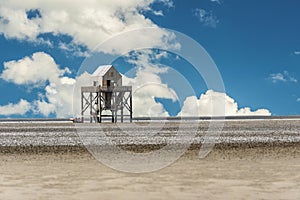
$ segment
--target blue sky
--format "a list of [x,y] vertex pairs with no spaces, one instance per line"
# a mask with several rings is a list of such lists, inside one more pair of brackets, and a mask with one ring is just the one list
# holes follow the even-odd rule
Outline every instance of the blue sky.
[[[263,1],[255,0],[248,1],[230,0],[191,0],[187,1],[171,0],[136,1],[136,4],[123,2],[121,6],[111,1],[104,1],[100,4],[94,5],[91,0],[84,4],[74,1],[72,8],[57,1],[35,1],[18,3],[18,1],[1,1],[0,8],[0,117],[55,117],[70,116],[71,111],[66,108],[67,96],[64,92],[70,89],[80,67],[86,56],[92,53],[96,45],[123,31],[129,31],[134,28],[153,26],[175,30],[187,35],[203,46],[217,65],[223,79],[227,95],[238,103],[238,109],[249,107],[253,110],[266,109],[274,115],[300,115],[300,39],[299,13],[300,2],[296,0],[267,0]],[[142,60],[146,58],[139,57],[139,62],[132,62],[131,58],[124,56],[114,62],[117,69],[123,73],[141,63],[142,68],[137,68],[136,73],[129,78],[135,78],[139,71],[149,71],[149,66],[156,67],[168,66],[178,70],[192,85],[196,99],[203,103],[206,93],[208,89],[201,78],[195,75],[189,64],[182,59],[178,59],[173,55],[156,59],[147,59],[148,65],[143,67]],[[172,81],[168,80],[168,72],[155,72],[151,71],[152,75],[158,77],[158,83],[168,85],[166,93],[174,91],[181,96],[182,100],[175,100],[170,97],[149,92],[149,102],[153,103],[159,115],[178,115],[187,97],[194,94],[177,91],[172,85]],[[32,71],[15,72],[13,69],[25,67],[39,71],[40,66],[34,62],[46,62],[47,66],[40,69],[44,75],[35,79]],[[51,93],[50,89],[54,89],[65,96]],[[95,43],[89,32],[95,35]],[[86,18],[91,23],[83,23]],[[36,60],[32,56],[38,52]],[[5,66],[11,70],[5,72]],[[137,76],[135,83],[139,84]],[[61,81],[65,77],[66,83]],[[154,40],[150,35],[149,40]],[[187,107],[192,105],[185,103]]]

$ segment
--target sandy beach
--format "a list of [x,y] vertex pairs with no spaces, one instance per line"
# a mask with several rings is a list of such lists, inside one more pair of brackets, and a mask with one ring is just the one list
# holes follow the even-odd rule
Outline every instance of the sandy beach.
[[[242,121],[234,120],[226,122],[215,147],[204,160],[197,157],[200,146],[197,141],[175,162],[167,167],[155,172],[138,174],[120,172],[112,169],[102,164],[90,154],[82,144],[75,131],[74,124],[64,123],[52,124],[38,123],[0,123],[1,144],[0,155],[1,162],[0,167],[0,199],[142,199],[192,199],[300,199],[300,120],[264,120]],[[124,144],[127,151],[139,151],[146,148],[149,152],[156,148],[155,144],[150,145],[140,144],[146,140],[141,139],[139,145]],[[201,128],[207,127],[207,122],[203,122],[195,138],[200,137]],[[163,132],[162,137],[167,137],[167,132]],[[144,138],[143,134],[139,133],[137,137]]]

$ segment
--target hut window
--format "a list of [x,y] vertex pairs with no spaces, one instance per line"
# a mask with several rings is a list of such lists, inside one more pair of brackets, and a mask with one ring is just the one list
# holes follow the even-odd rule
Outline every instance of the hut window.
[[109,72],[108,76],[109,74],[109,77],[113,77],[114,73],[113,75],[113,72]]

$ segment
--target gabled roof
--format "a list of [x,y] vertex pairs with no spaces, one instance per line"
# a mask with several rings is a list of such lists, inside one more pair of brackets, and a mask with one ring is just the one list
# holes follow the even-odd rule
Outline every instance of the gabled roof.
[[100,65],[94,72],[92,75],[93,76],[101,77],[105,75],[111,67],[114,67],[111,65]]

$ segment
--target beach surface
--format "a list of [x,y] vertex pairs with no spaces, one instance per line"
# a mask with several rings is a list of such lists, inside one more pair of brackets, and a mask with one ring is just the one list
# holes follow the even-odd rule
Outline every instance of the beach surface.
[[[200,159],[198,155],[203,137],[210,124],[206,121],[200,123],[180,122],[187,135],[197,128],[191,144],[187,150],[180,158],[163,169],[147,173],[126,173],[114,170],[95,159],[85,146],[78,132],[82,128],[70,123],[0,123],[0,199],[142,199],[300,199],[300,121],[296,119],[290,120],[279,119],[281,120],[233,120],[225,121],[218,137],[213,140],[216,144],[210,153],[204,158]],[[123,150],[138,153],[155,151],[170,140],[172,134],[178,130],[178,123],[168,123],[164,124],[156,122],[151,124],[147,123],[124,124],[117,127],[111,124],[103,124],[88,132],[89,137],[95,138],[99,128]],[[191,142],[185,137],[177,137],[172,139],[175,149],[177,143]],[[111,146],[108,139],[99,145]],[[124,131],[132,134],[125,134],[119,131],[120,126]],[[158,134],[154,137],[146,137],[154,132]]]

